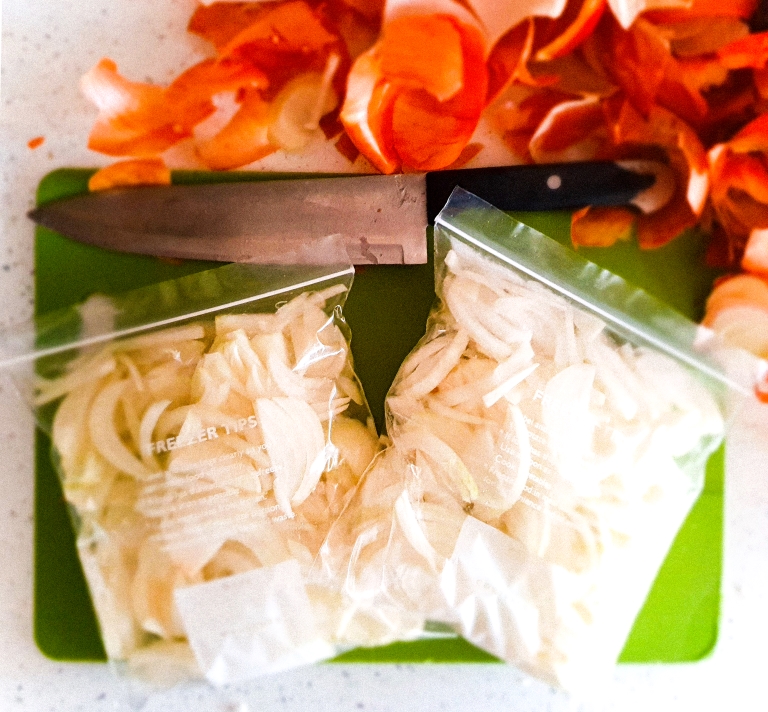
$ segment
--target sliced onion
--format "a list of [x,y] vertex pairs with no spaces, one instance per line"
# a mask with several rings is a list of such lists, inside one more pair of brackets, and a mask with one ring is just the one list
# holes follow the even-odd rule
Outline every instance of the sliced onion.
[[633,377],[631,381],[625,380],[612,368],[603,357],[610,353],[609,358],[616,355],[603,346],[596,341],[591,342],[587,347],[585,356],[597,367],[596,375],[603,387],[607,390],[608,402],[613,405],[626,421],[634,418],[638,411],[639,405],[638,401],[627,387],[628,383],[637,382]]
[[355,478],[360,478],[378,450],[378,439],[375,430],[354,419],[346,417],[337,417],[331,422],[330,439],[334,446],[338,448],[340,461],[349,466]]
[[[494,422],[489,419],[467,413],[458,408],[447,405],[439,398],[433,396],[427,398],[425,402],[429,410],[440,416],[466,423],[481,426],[491,426]],[[403,415],[399,411],[398,414]]]
[[186,326],[172,327],[115,342],[112,347],[116,350],[150,350],[175,345],[181,342],[198,340],[205,338],[205,328],[199,324],[191,324]]
[[157,366],[144,374],[143,378],[150,396],[158,400],[168,399],[177,402],[188,402],[190,398],[191,383],[196,366],[194,364],[182,365],[175,361],[168,361]]
[[115,421],[115,412],[119,401],[128,382],[120,380],[108,383],[98,394],[93,401],[89,416],[89,433],[94,446],[99,453],[109,462],[118,469],[138,479],[146,479],[150,474],[149,470],[125,445],[116,430]]
[[449,406],[469,405],[474,401],[479,401],[484,393],[496,385],[493,374],[498,365],[493,359],[468,358],[462,361],[459,365],[437,390],[437,394],[442,402]]
[[156,462],[152,454],[152,438],[159,419],[171,403],[170,400],[156,401],[146,409],[142,417],[139,432],[138,444],[142,459],[145,465],[153,470],[156,466]]
[[440,335],[432,338],[421,345],[410,354],[403,363],[400,370],[401,378],[406,379],[424,362],[433,357],[445,348],[446,348],[450,341],[449,335],[445,334]]
[[76,479],[78,475],[78,464],[84,451],[88,448],[89,443],[88,428],[88,414],[93,399],[100,385],[98,381],[94,380],[80,388],[70,391],[62,401],[57,410],[52,425],[52,440],[60,458],[61,468],[65,479]]
[[115,371],[117,365],[115,359],[98,357],[94,363],[89,362],[86,367],[79,368],[57,379],[49,381],[40,378],[36,382],[36,390],[35,405],[43,405],[57,399],[75,389],[106,377]]
[[605,328],[605,322],[588,312],[578,309],[574,311],[573,317],[574,323],[581,341],[590,342],[594,340]]
[[319,339],[319,334],[328,322],[328,317],[319,307],[308,307],[286,327],[292,347],[294,368],[302,374],[315,358],[315,354],[324,352],[324,345]]
[[444,287],[445,299],[451,313],[464,331],[466,331],[476,344],[481,352],[497,360],[502,360],[510,355],[512,351],[511,347],[493,334],[482,324],[477,315],[479,308],[471,294],[467,293],[467,287],[460,282],[446,280]]
[[557,456],[560,467],[570,473],[571,468],[568,463],[580,465],[583,455],[591,445],[591,434],[594,427],[594,419],[589,410],[590,397],[596,373],[595,367],[587,364],[577,364],[563,369],[547,382],[541,402],[541,418],[547,432],[550,445]]
[[341,398],[333,398],[328,404],[314,403],[312,405],[321,422],[327,422],[346,411],[349,405],[351,399],[347,397],[343,397]]
[[306,402],[287,399],[275,399],[279,405],[294,422],[294,432],[298,433],[303,442],[305,452],[304,463],[304,470],[301,480],[291,496],[291,504],[298,505],[302,503],[314,489],[326,468],[327,457],[326,448],[326,441],[320,420],[316,413]]
[[132,383],[135,390],[140,392],[146,389],[143,378],[141,374],[132,359],[126,354],[118,354],[116,357],[116,361],[125,367],[128,373],[128,376]]
[[448,342],[444,349],[439,350],[430,362],[423,362],[401,383],[401,390],[413,398],[418,398],[429,393],[437,387],[457,364],[469,342],[469,334],[463,330],[459,330],[454,335],[439,337],[446,339]]
[[267,366],[270,376],[283,394],[288,397],[306,401],[324,400],[331,392],[333,388],[333,383],[330,379],[322,378],[305,378],[288,367],[280,358],[270,355],[267,360]]
[[265,314],[229,314],[217,315],[215,321],[216,336],[222,336],[234,331],[242,330],[251,338],[257,334],[268,333],[275,330],[275,316],[271,313]]
[[436,572],[439,568],[437,553],[428,540],[418,520],[409,497],[407,490],[404,490],[395,502],[394,509],[396,520],[409,543],[427,562],[432,570]]
[[358,405],[363,405],[363,396],[357,382],[348,376],[343,375],[339,375],[336,379],[337,386],[341,392],[353,402]]
[[495,388],[487,393],[482,398],[483,402],[486,407],[490,408],[503,397],[507,395],[513,388],[522,382],[539,367],[539,363],[534,363],[509,377]]
[[118,407],[116,411],[118,415],[117,424],[117,430],[123,434],[123,440],[130,449],[140,455],[139,447],[140,437],[141,412],[146,404],[146,399],[141,396],[143,395],[133,390],[133,385],[129,380],[128,384],[118,402]]
[[166,554],[148,540],[139,552],[138,565],[131,587],[131,595],[134,613],[142,628],[149,633],[165,639],[183,637],[184,631],[174,604],[173,591],[176,587],[185,585],[190,582],[178,569],[174,569]]
[[517,442],[518,468],[517,476],[515,482],[510,491],[505,493],[507,498],[508,506],[513,505],[520,497],[529,478],[532,461],[532,450],[528,428],[525,422],[524,417],[520,408],[514,405],[510,405],[509,410],[513,424]]
[[295,516],[291,507],[291,499],[299,487],[306,471],[306,452],[297,447],[293,437],[295,424],[284,408],[272,400],[264,398],[256,400],[256,411],[274,473],[274,494],[280,508],[287,517]]
[[478,488],[474,479],[457,453],[442,440],[423,428],[415,428],[399,434],[396,440],[398,446],[406,450],[415,450],[423,453],[434,462],[441,472],[445,474],[450,482],[456,484],[463,500],[469,503],[473,502],[478,496]]

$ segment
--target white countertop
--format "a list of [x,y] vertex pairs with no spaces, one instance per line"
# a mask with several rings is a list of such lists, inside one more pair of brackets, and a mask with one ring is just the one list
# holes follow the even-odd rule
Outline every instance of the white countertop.
[[[701,712],[731,710],[746,712],[768,708],[765,686],[768,625],[768,407],[752,406],[744,411],[729,439],[726,470],[725,564],[720,637],[713,655],[700,663],[656,666],[619,665],[613,681],[593,700],[578,702],[533,681],[502,665],[320,665],[262,679],[222,694],[202,688],[172,691],[147,700],[146,712],[209,711],[394,710],[511,712],[597,710]],[[2,8],[2,75],[0,87],[0,327],[28,318],[32,312],[33,276],[33,226],[23,215],[33,204],[34,188],[45,173],[62,166],[99,165],[108,161],[84,148],[94,112],[78,93],[77,79],[104,55],[112,57],[130,78],[164,82],[193,61],[200,49],[183,31],[195,0],[128,0],[121,4],[98,0],[4,0]],[[99,664],[65,664],[49,661],[36,649],[32,633],[33,503],[33,418],[4,382],[0,382],[0,561],[0,711],[5,712],[102,712],[128,709],[110,668]],[[264,166],[302,170],[340,158],[319,151]],[[26,143],[35,136],[45,136],[43,145],[32,151]]]

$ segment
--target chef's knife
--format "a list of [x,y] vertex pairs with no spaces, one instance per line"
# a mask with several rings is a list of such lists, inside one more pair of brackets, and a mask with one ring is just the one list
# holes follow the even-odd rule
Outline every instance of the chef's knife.
[[35,222],[81,242],[117,251],[168,257],[241,262],[272,263],[323,261],[322,238],[341,234],[354,264],[414,264],[427,262],[425,227],[433,221],[457,185],[504,210],[570,210],[590,205],[620,205],[634,203],[642,208],[650,194],[665,190],[657,164],[642,162],[591,162],[450,170],[421,174],[264,179],[221,183],[183,184],[108,189],[50,202],[28,213]]

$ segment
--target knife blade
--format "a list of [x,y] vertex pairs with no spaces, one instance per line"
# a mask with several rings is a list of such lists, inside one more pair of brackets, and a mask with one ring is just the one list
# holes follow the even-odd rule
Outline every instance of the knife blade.
[[353,264],[417,264],[427,262],[426,230],[457,185],[504,210],[571,210],[590,205],[640,205],[649,191],[658,191],[660,170],[648,162],[584,162],[449,170],[424,174],[356,175],[329,177],[256,179],[236,182],[127,187],[93,192],[46,203],[29,212],[29,217],[39,224],[80,242],[116,251],[176,258],[280,264],[324,260],[321,240],[332,235],[341,235]]

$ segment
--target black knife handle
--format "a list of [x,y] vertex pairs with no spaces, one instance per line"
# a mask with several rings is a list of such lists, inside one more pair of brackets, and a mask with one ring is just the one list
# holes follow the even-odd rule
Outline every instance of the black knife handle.
[[501,210],[512,211],[573,210],[587,206],[626,205],[640,193],[655,183],[653,174],[639,174],[621,167],[614,162],[601,161],[586,163],[566,163],[449,170],[432,172],[426,174],[428,220],[431,224],[447,202],[454,188],[458,186],[476,195]]

